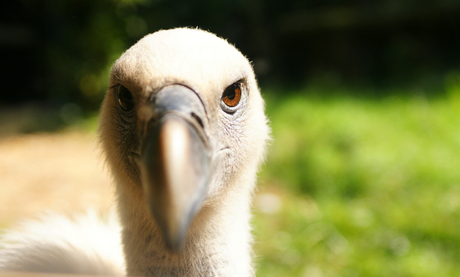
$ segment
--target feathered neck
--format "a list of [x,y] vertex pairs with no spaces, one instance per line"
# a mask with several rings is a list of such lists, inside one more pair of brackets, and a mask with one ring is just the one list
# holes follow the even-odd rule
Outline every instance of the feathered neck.
[[163,241],[162,235],[145,204],[141,206],[139,201],[144,201],[139,193],[127,190],[125,186],[119,186],[119,210],[123,227],[122,236],[127,267],[127,275],[132,276],[188,276],[192,277],[199,276],[255,276],[252,270],[251,253],[252,237],[250,231],[250,211],[251,191],[228,191],[224,197],[219,197],[204,206],[191,224],[185,241],[185,245],[181,252],[176,254],[169,251]]

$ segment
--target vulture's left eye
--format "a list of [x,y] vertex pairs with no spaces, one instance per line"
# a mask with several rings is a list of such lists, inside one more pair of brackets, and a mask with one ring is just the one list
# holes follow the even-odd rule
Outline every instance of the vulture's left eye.
[[129,111],[133,109],[134,107],[134,100],[132,95],[130,91],[124,86],[120,85],[118,91],[118,102],[121,108],[125,111]]
[[222,100],[225,104],[226,105],[231,108],[237,106],[241,99],[241,89],[240,84],[241,83],[237,82],[233,84],[226,88],[222,96]]

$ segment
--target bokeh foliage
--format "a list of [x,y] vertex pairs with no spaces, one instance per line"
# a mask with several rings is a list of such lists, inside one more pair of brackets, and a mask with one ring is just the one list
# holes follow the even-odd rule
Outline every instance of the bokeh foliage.
[[[393,92],[378,101],[370,98],[351,96],[342,91],[340,97],[329,97],[330,91],[299,91],[283,98],[279,96],[282,92],[268,92],[268,111],[272,124],[274,140],[266,166],[261,175],[262,193],[274,196],[281,203],[279,209],[266,213],[256,209],[256,252],[260,257],[258,268],[259,276],[455,276],[459,273],[460,247],[460,130],[460,89],[457,74],[446,79],[447,96],[429,100],[422,96],[398,96]],[[457,79],[456,85],[451,84],[453,79]]]
[[411,0],[347,1],[332,0],[324,1],[268,0],[244,1],[130,0],[102,0],[98,1],[82,0],[57,1],[51,0],[21,0],[9,2],[0,19],[2,67],[4,88],[0,102],[24,102],[40,99],[57,106],[72,102],[84,109],[96,109],[106,89],[110,66],[121,53],[144,35],[162,29],[177,27],[199,27],[226,38],[251,59],[261,84],[301,87],[315,79],[323,83],[358,84],[378,87],[419,83],[425,86],[441,86],[444,73],[457,68],[460,62],[460,2],[455,0],[427,1],[423,2]]

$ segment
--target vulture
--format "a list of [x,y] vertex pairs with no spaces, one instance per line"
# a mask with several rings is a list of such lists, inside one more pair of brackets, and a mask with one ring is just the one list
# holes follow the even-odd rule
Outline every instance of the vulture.
[[51,215],[41,221],[26,223],[22,231],[9,231],[2,236],[0,246],[0,271],[32,271],[80,274],[152,276],[254,276],[252,261],[251,213],[250,208],[255,187],[257,170],[263,160],[270,131],[264,111],[264,105],[251,64],[234,46],[213,34],[199,29],[177,28],[147,35],[121,55],[112,67],[108,90],[102,103],[98,133],[102,150],[112,174],[117,196],[117,217],[101,220],[92,214],[72,220]]

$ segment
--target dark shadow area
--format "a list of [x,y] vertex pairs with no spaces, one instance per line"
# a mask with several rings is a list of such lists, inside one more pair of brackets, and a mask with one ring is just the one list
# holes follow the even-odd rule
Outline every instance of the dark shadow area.
[[20,134],[29,134],[39,132],[54,132],[62,130],[70,126],[75,126],[90,120],[94,113],[88,112],[84,112],[79,105],[72,103],[68,103],[61,106],[52,105],[42,101],[35,101],[26,103],[0,106],[0,139],[3,138]]
[[0,23],[0,48],[2,55],[1,65],[3,84],[1,103],[17,103],[39,100],[58,106],[71,102],[76,103],[84,110],[97,110],[107,85],[110,66],[120,54],[144,35],[158,30],[182,26],[199,27],[226,38],[251,59],[262,87],[282,87],[286,90],[299,88],[307,85],[359,87],[374,88],[373,93],[378,95],[394,87],[405,88],[409,86],[422,87],[426,94],[439,94],[446,74],[458,68],[460,63],[460,2],[451,0],[421,2],[412,0],[396,1],[385,0],[375,1],[295,1],[200,1],[192,2],[183,0],[163,1],[88,1],[53,1],[49,0],[31,1],[22,0],[8,3],[6,8],[2,9]]

